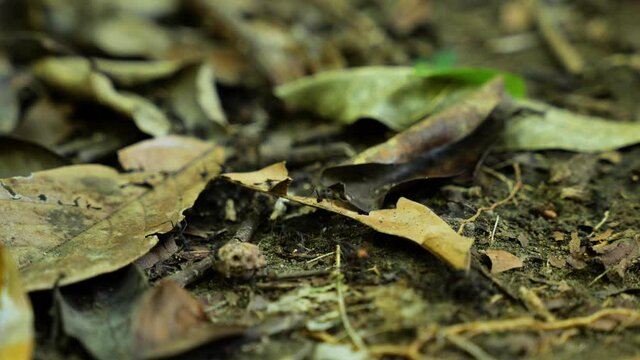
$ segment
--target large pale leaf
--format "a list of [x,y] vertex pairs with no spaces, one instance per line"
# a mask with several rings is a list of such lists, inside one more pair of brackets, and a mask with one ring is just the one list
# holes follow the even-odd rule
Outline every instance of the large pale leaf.
[[640,143],[640,122],[619,122],[596,117],[582,115],[535,101],[518,101],[517,106],[519,111],[507,121],[505,130],[500,145],[501,149],[510,151],[556,149],[584,152],[591,152],[606,151]]
[[469,92],[500,73],[483,71],[482,74],[473,73],[473,69],[467,70],[432,71],[421,74],[412,67],[363,67],[338,71],[328,71],[294,81],[277,87],[274,92],[287,104],[296,108],[312,111],[323,117],[348,124],[362,118],[372,118],[381,122],[396,131],[404,129],[424,117],[456,101]]
[[33,351],[33,315],[32,308],[21,281],[19,273],[7,248],[0,244],[0,359],[8,359],[23,360],[30,359]]
[[404,198],[399,199],[394,209],[384,209],[372,211],[368,214],[362,214],[356,211],[348,204],[337,200],[321,199],[288,194],[287,187],[291,181],[284,163],[277,163],[255,172],[239,173],[227,173],[222,175],[223,178],[254,190],[286,198],[299,203],[337,213],[360,222],[382,233],[398,236],[415,242],[444,261],[455,270],[469,269],[470,250],[473,240],[458,234],[431,210],[423,205]]
[[[190,207],[209,180],[219,172],[223,157],[223,150],[211,144],[206,150],[200,150],[199,154],[175,172],[119,173],[114,169],[100,165],[83,165],[69,166],[35,173],[27,178],[12,178],[0,180],[0,241],[10,248],[16,257],[27,288],[33,290],[51,288],[58,280],[61,285],[72,283],[125,266],[144,254],[157,242],[156,234],[168,231],[183,218],[182,211]],[[174,170],[172,162],[168,171]],[[180,141],[174,145],[180,148]]]
[[62,93],[80,100],[92,101],[108,107],[133,119],[140,130],[154,136],[161,136],[169,133],[171,126],[169,119],[151,102],[139,96],[134,94],[116,90],[109,78],[100,72],[93,69],[91,62],[87,59],[79,57],[52,57],[41,60],[34,64],[33,71],[39,78]]

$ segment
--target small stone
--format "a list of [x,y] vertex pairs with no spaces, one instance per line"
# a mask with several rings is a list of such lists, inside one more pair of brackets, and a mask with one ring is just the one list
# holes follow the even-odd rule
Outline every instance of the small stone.
[[234,239],[223,246],[218,250],[218,270],[228,277],[245,277],[250,276],[266,266],[266,259],[258,247],[254,244],[242,242],[238,240]]

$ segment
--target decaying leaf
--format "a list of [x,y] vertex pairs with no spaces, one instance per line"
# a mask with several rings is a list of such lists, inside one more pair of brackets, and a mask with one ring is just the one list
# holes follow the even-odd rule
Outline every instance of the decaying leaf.
[[326,169],[322,175],[324,185],[341,184],[344,188],[344,194],[348,201],[364,211],[369,211],[380,207],[389,189],[395,185],[417,179],[451,177],[472,169],[488,145],[495,139],[501,124],[497,119],[486,120],[503,98],[503,81],[499,77],[466,97],[456,104],[429,117],[401,132],[384,143],[374,146],[355,156],[343,164]]
[[480,77],[465,76],[461,73],[432,70],[421,75],[416,69],[409,67],[365,67],[338,71],[328,71],[276,87],[275,92],[287,105],[314,112],[323,117],[348,124],[362,118],[372,118],[397,131],[405,129],[419,120],[444,108],[498,75],[497,71]]
[[11,135],[17,138],[35,143],[48,148],[52,148],[60,144],[74,132],[74,125],[69,117],[73,111],[73,107],[66,103],[54,101],[47,97],[42,97],[35,102],[26,112],[18,125]]
[[220,176],[223,178],[254,190],[286,198],[299,203],[337,213],[360,222],[382,233],[402,237],[417,243],[444,261],[453,268],[458,270],[468,269],[470,258],[469,250],[474,240],[458,234],[426,206],[404,198],[399,199],[394,209],[385,209],[372,211],[368,214],[361,214],[353,209],[350,205],[338,200],[320,199],[288,194],[287,187],[291,181],[284,163],[277,163],[261,170],[244,173],[227,173]]
[[69,164],[65,159],[53,152],[39,145],[29,142],[4,136],[0,136],[0,178],[19,176],[27,176],[33,172],[59,167]]
[[0,244],[0,359],[7,359],[24,360],[31,359],[34,343],[33,314],[30,302],[22,283],[19,272],[7,248]]
[[122,359],[131,358],[133,342],[133,334],[131,328],[131,318],[136,305],[149,287],[147,280],[144,274],[134,266],[129,266],[123,269],[72,285],[57,289],[55,298],[59,311],[63,331],[68,335],[77,339],[96,359],[103,360],[118,358]]
[[491,273],[500,273],[509,270],[522,267],[524,262],[518,257],[504,250],[494,249],[489,249],[485,251],[487,256],[491,262]]
[[92,101],[110,108],[133,119],[140,130],[154,136],[160,136],[168,134],[171,128],[171,124],[168,118],[151,102],[140,96],[115,89],[110,79],[105,75],[95,70],[90,60],[79,57],[51,57],[36,62],[33,66],[33,73],[52,87],[67,95],[87,101]]
[[176,355],[213,341],[242,334],[245,330],[243,326],[213,324],[206,315],[202,306],[190,293],[171,280],[164,280],[148,292],[138,306],[136,314],[133,319],[134,337],[134,358],[162,358]]
[[[109,167],[100,165],[75,165],[35,173],[27,178],[12,178],[0,180],[0,239],[15,255],[28,291],[50,288],[57,282],[61,285],[73,283],[103,273],[113,271],[130,263],[147,252],[157,241],[155,234],[170,231],[183,217],[182,212],[191,206],[208,181],[219,173],[224,151],[215,145],[211,145],[176,170],[176,164],[168,161],[166,171],[122,174]],[[162,169],[162,163],[155,163],[155,169]],[[181,147],[180,142],[175,142],[176,147]]]
[[640,257],[640,239],[637,235],[635,239],[623,239],[609,243],[604,243],[593,246],[593,250],[600,254],[597,259],[600,261],[607,271],[612,271],[621,278],[625,278],[625,275],[627,268],[637,262]]
[[635,144],[640,143],[640,123],[634,122],[618,122],[596,117],[581,115],[542,103],[528,100],[521,100],[517,103],[519,111],[510,119],[506,121],[504,133],[502,137],[500,148],[509,151],[557,149],[584,152],[591,152],[608,151]]

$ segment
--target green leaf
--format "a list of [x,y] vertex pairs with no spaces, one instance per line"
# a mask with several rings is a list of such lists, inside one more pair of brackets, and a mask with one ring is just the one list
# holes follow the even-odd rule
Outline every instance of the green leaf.
[[421,119],[453,103],[478,86],[474,84],[470,85],[455,79],[421,77],[410,67],[379,67],[375,66],[324,72],[276,87],[275,94],[288,105],[297,108],[311,111],[321,116],[345,124],[350,124],[361,118],[372,118],[397,131],[404,129]]
[[539,102],[519,100],[517,104],[517,113],[506,122],[506,127],[502,137],[500,149],[508,151],[558,149],[582,152],[589,152],[608,151],[635,144],[640,143],[640,123],[634,122],[619,122],[575,113]]
[[480,85],[497,76],[503,76],[505,83],[505,89],[507,93],[514,97],[520,98],[526,96],[526,88],[524,79],[518,76],[513,74],[492,69],[480,68],[449,68],[437,66],[432,66],[425,62],[414,65],[416,72],[419,76],[435,78],[445,78],[458,80],[466,83]]
[[[311,111],[321,116],[345,124],[350,124],[361,118],[372,118],[397,131],[403,130],[421,119],[454,103],[489,80],[503,74],[497,71],[480,69],[441,69],[424,67],[423,71],[410,67],[390,67],[376,66],[324,72],[276,87],[275,94],[291,107]],[[511,95],[524,95],[524,82],[520,78],[510,75],[506,80]]]

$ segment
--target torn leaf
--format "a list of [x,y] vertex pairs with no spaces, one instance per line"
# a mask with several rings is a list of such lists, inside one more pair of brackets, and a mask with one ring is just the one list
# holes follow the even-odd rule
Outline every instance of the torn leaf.
[[360,222],[382,233],[402,237],[418,244],[441,259],[454,269],[459,270],[468,269],[470,258],[469,253],[473,240],[458,234],[447,224],[427,207],[423,205],[404,198],[399,199],[394,209],[385,209],[372,211],[368,214],[361,214],[348,204],[338,200],[320,199],[288,194],[287,187],[291,181],[284,163],[277,163],[255,172],[239,173],[227,173],[220,176],[223,178],[254,190],[286,198],[299,203],[337,213]]
[[[75,165],[35,173],[27,178],[10,178],[0,180],[0,239],[15,255],[26,286],[29,291],[51,288],[57,281],[61,285],[72,283],[123,267],[146,253],[157,241],[155,234],[169,231],[183,219],[182,212],[191,206],[208,181],[218,174],[223,158],[223,150],[211,144],[175,171],[175,163],[169,162],[165,171],[121,174],[112,168],[101,165]],[[162,169],[161,163],[155,163],[156,169]]]

